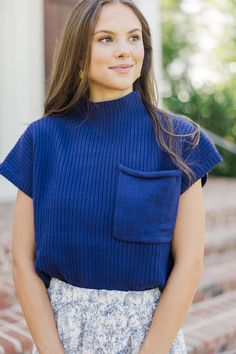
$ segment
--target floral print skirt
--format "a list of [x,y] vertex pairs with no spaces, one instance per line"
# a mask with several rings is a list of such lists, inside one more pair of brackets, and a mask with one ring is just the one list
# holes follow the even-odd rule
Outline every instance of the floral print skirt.
[[[53,310],[58,331],[59,336],[63,345],[65,354],[138,354],[150,326],[155,310],[160,298],[161,293],[158,287],[142,291],[127,291],[100,289],[94,289],[77,287],[62,281],[56,278],[51,278],[50,285],[47,289]],[[187,352],[182,328],[181,328],[174,341],[170,349],[169,354],[186,354]],[[32,354],[39,354],[34,343]]]

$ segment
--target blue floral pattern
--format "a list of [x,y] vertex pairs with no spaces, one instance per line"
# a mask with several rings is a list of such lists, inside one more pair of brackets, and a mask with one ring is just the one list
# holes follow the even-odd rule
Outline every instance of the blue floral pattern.
[[[138,354],[150,326],[155,309],[159,302],[161,293],[159,288],[155,288],[142,291],[125,291],[101,289],[93,289],[77,287],[62,281],[56,278],[51,278],[50,286],[47,290],[52,306],[58,330],[59,335],[63,345],[65,354]],[[186,354],[187,352],[182,328],[181,328],[170,349],[169,354]],[[32,354],[39,354],[34,343]]]

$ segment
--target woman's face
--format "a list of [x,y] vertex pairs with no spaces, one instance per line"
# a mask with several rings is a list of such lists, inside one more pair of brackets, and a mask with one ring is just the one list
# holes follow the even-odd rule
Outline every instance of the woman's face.
[[[100,16],[95,28],[94,34],[92,40],[90,69],[88,76],[90,96],[90,101],[96,102],[119,98],[133,91],[133,84],[140,75],[144,57],[144,48],[143,44],[141,23],[133,11],[127,5],[119,4],[107,4],[102,6]],[[112,69],[112,67],[123,64],[132,65],[131,69]],[[108,34],[104,31],[110,31]]]

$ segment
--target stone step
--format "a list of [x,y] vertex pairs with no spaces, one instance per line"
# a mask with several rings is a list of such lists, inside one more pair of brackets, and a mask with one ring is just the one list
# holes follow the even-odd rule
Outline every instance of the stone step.
[[220,225],[213,225],[210,227],[206,227],[205,240],[205,256],[206,256],[213,253],[224,251],[228,249],[236,249],[236,217],[234,221],[234,222],[227,223],[223,223]]
[[21,307],[18,302],[8,307],[0,309],[0,353],[8,354],[25,353],[31,353],[33,344],[31,335],[27,327],[26,322],[23,316]]
[[183,329],[187,346],[188,354],[214,354],[223,353],[228,351],[232,354],[236,352],[236,290],[233,290],[218,296],[197,303],[191,304],[190,308],[184,322]]
[[216,208],[211,210],[206,210],[206,222],[207,226],[211,226],[215,225],[226,224],[232,222],[236,219],[236,206],[229,206],[225,205],[220,208]]
[[199,287],[197,291],[193,300],[194,303],[213,297],[228,291],[236,289],[236,249],[232,249],[209,255],[204,258],[204,270],[200,282]]
[[210,176],[208,181],[203,189],[205,209],[206,211],[206,224],[209,226],[216,224],[224,224],[236,221],[236,205],[235,201],[236,189],[236,178],[229,178]]

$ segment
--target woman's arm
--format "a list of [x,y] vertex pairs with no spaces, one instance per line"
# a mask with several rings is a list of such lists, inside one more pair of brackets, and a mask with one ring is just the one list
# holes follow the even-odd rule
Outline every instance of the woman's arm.
[[187,190],[180,197],[178,212],[172,244],[172,251],[175,262],[173,269],[169,277],[165,288],[162,293],[147,334],[139,354],[167,354],[184,321],[185,317],[192,302],[200,281],[203,269],[205,228],[205,220],[204,203],[201,182],[200,179]]
[[49,297],[44,283],[37,274],[34,267],[34,249],[35,245],[34,240],[34,221],[32,199],[18,189],[14,213],[12,240],[12,264],[13,278],[17,297],[19,301],[28,327],[38,350],[40,354],[50,354],[54,353],[63,354],[64,350],[58,334],[55,320]]

